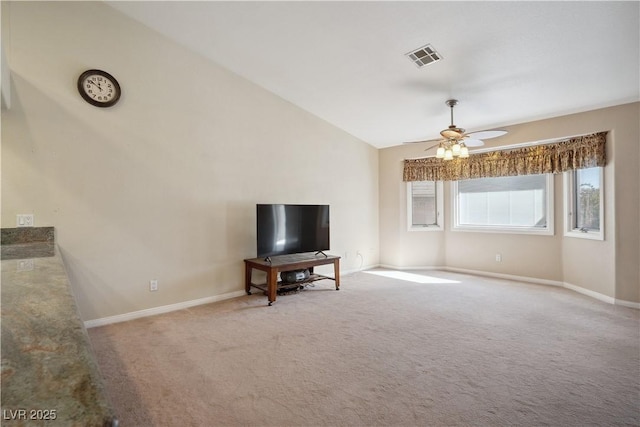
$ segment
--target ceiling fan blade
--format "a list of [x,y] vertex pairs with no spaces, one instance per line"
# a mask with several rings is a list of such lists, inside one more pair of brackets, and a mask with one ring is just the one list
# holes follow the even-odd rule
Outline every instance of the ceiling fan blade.
[[504,130],[488,130],[486,131],[482,131],[474,132],[467,134],[469,136],[474,139],[489,139],[499,137],[504,135],[508,132]]
[[437,142],[439,143],[443,141],[442,139],[433,139],[429,140],[425,140],[413,141],[408,141],[402,143],[404,144],[415,144],[424,143]]
[[441,143],[436,143],[438,144],[435,144],[425,149],[424,151],[428,151],[439,146],[440,144]]
[[468,147],[479,147],[484,145],[484,143],[482,140],[474,138],[465,138],[463,142]]

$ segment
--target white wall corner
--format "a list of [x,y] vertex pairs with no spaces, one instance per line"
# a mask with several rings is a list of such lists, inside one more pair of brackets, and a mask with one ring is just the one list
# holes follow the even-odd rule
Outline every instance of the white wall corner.
[[10,70],[6,56],[5,51],[4,44],[0,42],[0,70],[1,74],[0,83],[0,91],[1,103],[2,109],[10,109],[11,103],[11,85]]
[[563,287],[574,291],[591,297],[610,304],[616,304],[615,298],[593,291],[589,290],[585,288],[568,283],[564,281]]
[[640,311],[640,303],[636,302],[627,301],[625,300],[615,299],[615,304],[618,305],[635,309],[639,309]]

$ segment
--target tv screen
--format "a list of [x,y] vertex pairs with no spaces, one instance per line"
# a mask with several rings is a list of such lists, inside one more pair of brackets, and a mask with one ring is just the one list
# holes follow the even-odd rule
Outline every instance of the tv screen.
[[329,205],[299,205],[277,204],[257,204],[257,256],[262,257],[329,250],[329,238],[330,234],[329,219]]

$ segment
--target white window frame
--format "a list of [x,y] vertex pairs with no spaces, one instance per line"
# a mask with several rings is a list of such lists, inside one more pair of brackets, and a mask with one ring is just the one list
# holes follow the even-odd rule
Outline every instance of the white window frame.
[[550,236],[554,236],[554,176],[551,174],[546,174],[546,212],[547,224],[545,228],[537,227],[513,226],[477,225],[459,224],[459,217],[458,181],[453,181],[451,187],[451,193],[453,209],[452,210],[452,231],[465,232],[505,233],[512,234],[545,235]]
[[444,231],[444,206],[443,197],[444,189],[442,181],[436,181],[435,184],[436,208],[436,224],[432,225],[413,225],[412,211],[413,213],[412,204],[413,199],[412,190],[412,182],[406,182],[407,195],[407,231]]
[[600,172],[600,186],[599,190],[600,196],[599,212],[600,222],[600,230],[596,231],[590,230],[582,230],[576,227],[574,219],[574,210],[576,198],[576,193],[575,170],[570,171],[563,173],[564,213],[564,236],[569,237],[596,240],[604,240],[605,229],[604,214],[604,168],[599,166]]

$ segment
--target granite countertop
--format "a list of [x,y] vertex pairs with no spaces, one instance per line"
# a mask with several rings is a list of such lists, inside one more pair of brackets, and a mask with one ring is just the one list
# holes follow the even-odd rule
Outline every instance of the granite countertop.
[[[11,233],[2,229],[1,350],[1,382],[3,426],[117,426],[117,421],[104,389],[101,376],[92,354],[88,335],[79,316],[75,299],[72,293],[62,259],[53,242],[53,227],[44,227],[51,230],[37,230],[52,239],[36,237],[36,241],[12,238]],[[32,229],[33,236],[39,235]]]
[[55,239],[53,227],[24,227],[22,228],[4,228],[0,230],[0,257],[2,260],[13,259],[20,259],[37,258],[54,256]]

